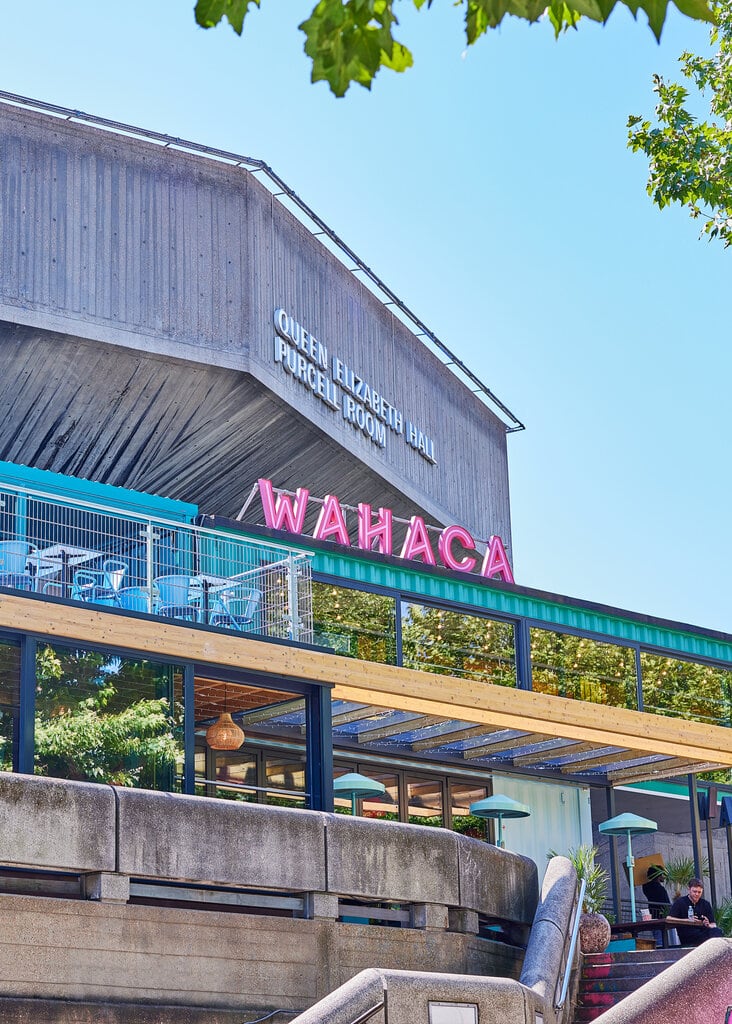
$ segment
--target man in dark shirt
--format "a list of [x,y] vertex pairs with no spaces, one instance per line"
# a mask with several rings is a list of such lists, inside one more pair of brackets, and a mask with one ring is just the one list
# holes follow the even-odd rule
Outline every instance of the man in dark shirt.
[[682,946],[697,946],[708,939],[714,937],[722,937],[723,933],[714,923],[712,906],[702,897],[703,885],[700,879],[692,878],[689,883],[689,892],[687,896],[679,897],[672,905],[667,920],[677,925],[679,937]]

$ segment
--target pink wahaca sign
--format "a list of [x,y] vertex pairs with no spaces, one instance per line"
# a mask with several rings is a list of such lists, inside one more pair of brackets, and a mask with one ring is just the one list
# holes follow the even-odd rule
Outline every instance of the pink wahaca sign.
[[[343,545],[388,555],[394,555],[392,537],[393,514],[391,509],[380,507],[375,514],[370,504],[358,503],[358,534],[355,545],[349,535],[341,505],[337,497],[328,494],[324,500],[313,534],[315,540],[334,540]],[[481,557],[475,549],[475,541],[467,529],[458,525],[450,525],[441,530],[437,544],[437,556],[445,568],[514,583],[513,573],[501,538],[495,535],[490,537],[485,555]],[[298,488],[293,500],[289,495],[276,494],[271,481],[263,478],[258,481],[266,527],[302,535],[309,496],[309,489]],[[409,522],[404,542],[398,556],[410,560],[422,560],[426,565],[437,566],[437,559],[423,517],[414,515]]]

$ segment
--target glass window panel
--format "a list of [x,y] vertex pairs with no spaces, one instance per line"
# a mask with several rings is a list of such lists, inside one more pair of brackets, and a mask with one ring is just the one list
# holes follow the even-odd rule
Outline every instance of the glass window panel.
[[182,674],[171,666],[142,659],[134,660],[107,653],[40,645],[37,652],[36,669],[35,773],[63,778],[169,791],[180,788],[183,759],[182,724]]
[[[305,779],[305,755],[292,754],[267,756],[265,760],[265,776],[268,789],[265,800],[266,804],[295,807],[303,807],[307,806]],[[279,794],[277,790],[287,790],[287,793]],[[298,790],[303,796],[297,795]]]
[[443,787],[440,780],[426,780],[407,778],[408,811],[408,821],[413,824],[418,824],[439,827],[444,827]]
[[631,708],[637,708],[636,662],[634,649],[583,637],[536,628],[530,629],[533,689],[539,692],[606,705]]
[[[384,795],[365,798],[358,798],[356,804],[356,813],[360,816],[386,820],[399,821],[399,783],[397,774],[373,770],[370,765],[357,767],[334,767],[334,780],[346,774],[356,772],[370,779],[382,783],[386,788]],[[353,805],[351,796],[340,796],[336,794],[334,798],[335,813],[351,814]]]
[[451,807],[452,827],[454,831],[480,839],[486,839],[486,820],[469,813],[470,805],[488,796],[486,786],[470,783],[449,782],[449,791]]
[[215,788],[215,796],[247,802],[257,802],[257,759],[255,754],[242,751],[234,754],[217,754],[216,759],[216,780],[218,784]]
[[681,717],[706,723],[727,726],[732,725],[732,670],[710,665],[641,652],[641,663],[644,709],[652,713]]
[[15,735],[18,724],[20,678],[20,646],[0,642],[0,771],[13,771],[13,754]]
[[205,743],[208,728],[216,723],[222,715],[229,715],[244,734],[238,746],[245,742],[256,744],[257,739],[292,738],[305,743],[307,730],[305,701],[302,696],[285,691],[259,686],[251,686],[228,681],[196,676],[194,684],[195,700],[195,728],[199,743]]
[[515,630],[512,624],[415,603],[401,603],[403,662],[405,666],[430,672],[454,675],[481,680],[500,685],[516,686],[515,649]]
[[330,648],[339,654],[364,660],[388,664],[396,664],[396,600],[390,597],[313,581],[313,603],[314,643]]

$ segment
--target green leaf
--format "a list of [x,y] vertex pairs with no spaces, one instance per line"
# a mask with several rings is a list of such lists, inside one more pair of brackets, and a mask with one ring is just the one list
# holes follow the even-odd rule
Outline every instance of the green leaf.
[[693,105],[696,113],[701,98],[708,97],[709,115],[708,120],[701,120],[687,108],[689,89],[655,74],[652,85],[656,94],[655,123],[635,115],[628,120],[628,146],[634,151],[645,153],[649,163],[647,191],[660,210],[676,203],[685,206],[692,219],[702,221],[701,233],[712,239],[719,239],[726,246],[732,245],[732,9],[727,4],[715,7],[718,23],[712,31],[712,40],[718,43],[718,52],[711,58],[686,53],[681,56],[682,73],[700,92]]
[[310,17],[299,26],[306,36],[305,52],[313,61],[311,78],[313,82],[326,80],[335,96],[343,96],[353,81],[367,88],[382,66],[401,72],[413,64],[410,50],[394,39],[391,31],[397,20],[393,12],[393,0],[319,0]]
[[197,0],[194,13],[197,24],[204,28],[210,28],[218,25],[225,16],[230,25],[238,35],[242,35],[244,19],[248,11],[250,4],[260,5],[260,0]]
[[681,13],[692,19],[714,23],[715,17],[713,12],[708,3],[703,0],[674,0],[675,5]]
[[554,28],[556,37],[570,28],[576,28],[581,16],[578,11],[571,8],[562,0],[553,0],[547,11],[549,19]]

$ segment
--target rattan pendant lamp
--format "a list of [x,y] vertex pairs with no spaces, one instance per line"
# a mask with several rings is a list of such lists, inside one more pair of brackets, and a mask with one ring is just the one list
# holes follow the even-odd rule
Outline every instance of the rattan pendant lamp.
[[206,732],[206,740],[209,747],[214,750],[226,751],[237,750],[243,744],[245,737],[244,732],[233,720],[227,709],[227,689],[225,683],[224,702],[224,710],[219,716],[216,722],[209,726]]

